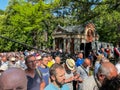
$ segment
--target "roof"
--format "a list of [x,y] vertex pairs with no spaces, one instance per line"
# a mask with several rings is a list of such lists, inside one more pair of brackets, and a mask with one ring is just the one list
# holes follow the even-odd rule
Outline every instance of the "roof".
[[66,32],[71,33],[71,32],[74,33],[83,33],[84,29],[85,28],[81,25],[69,26],[63,27],[59,25],[58,24],[58,28],[61,29]]

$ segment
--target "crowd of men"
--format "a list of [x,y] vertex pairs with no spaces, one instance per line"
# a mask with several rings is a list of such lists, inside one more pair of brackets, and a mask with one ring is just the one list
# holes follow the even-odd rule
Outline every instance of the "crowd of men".
[[73,55],[74,54],[66,54],[61,51],[63,50],[55,50],[57,51],[47,53],[47,52],[32,50],[30,51],[26,50],[23,52],[14,52],[0,53],[0,90],[119,90],[120,88],[120,75],[119,77],[120,69],[120,51],[118,46],[114,47],[114,55],[115,63],[111,63],[111,58],[113,58],[111,54],[113,53],[112,49],[111,49],[108,44],[107,48],[101,47],[101,49],[97,51],[93,49],[87,57],[84,56],[84,52],[79,52]]

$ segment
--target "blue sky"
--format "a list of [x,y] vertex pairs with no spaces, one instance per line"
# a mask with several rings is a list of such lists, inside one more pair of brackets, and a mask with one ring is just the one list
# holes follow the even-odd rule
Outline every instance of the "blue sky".
[[0,8],[1,10],[5,10],[7,5],[8,5],[8,1],[10,0],[0,0]]
[[[1,10],[5,10],[8,4],[9,0],[0,0],[0,8]],[[52,1],[50,0],[46,0],[48,3]]]

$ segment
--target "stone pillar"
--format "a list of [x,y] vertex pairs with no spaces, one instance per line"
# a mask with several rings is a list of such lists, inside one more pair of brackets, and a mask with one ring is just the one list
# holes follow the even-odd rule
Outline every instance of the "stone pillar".
[[70,53],[70,39],[69,37],[67,47],[68,53]]
[[64,38],[64,40],[63,45],[64,43],[63,51],[66,52],[66,38]]
[[78,51],[77,46],[77,40],[78,39],[74,38],[74,52]]
[[80,45],[81,43],[79,38],[77,38],[77,50],[80,51]]
[[79,38],[75,38],[74,41],[74,51],[77,52],[75,51],[79,52],[80,50],[80,39]]
[[53,50],[55,50],[55,45],[56,47],[55,42],[55,37],[53,40]]

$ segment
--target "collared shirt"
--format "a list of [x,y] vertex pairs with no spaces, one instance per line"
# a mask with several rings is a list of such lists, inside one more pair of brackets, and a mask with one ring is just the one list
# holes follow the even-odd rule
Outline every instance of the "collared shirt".
[[77,73],[81,75],[79,76],[83,79],[87,78],[89,75],[89,67],[85,68],[83,67],[85,66],[81,65],[77,67]]
[[89,77],[85,79],[84,78],[82,90],[99,90],[99,87],[101,87],[101,85],[99,81],[98,82],[97,78],[92,75],[92,76]]
[[[85,66],[81,65],[77,67],[77,73],[81,75],[80,76],[83,80],[87,78],[88,78],[89,74],[89,67],[85,68],[83,67]],[[83,84],[84,83],[79,83],[79,90],[82,90]]]

